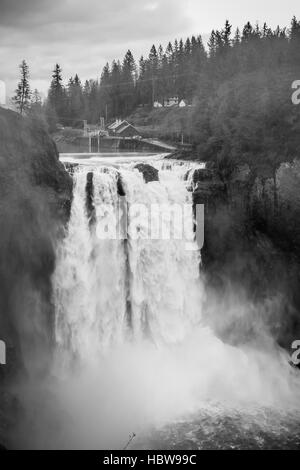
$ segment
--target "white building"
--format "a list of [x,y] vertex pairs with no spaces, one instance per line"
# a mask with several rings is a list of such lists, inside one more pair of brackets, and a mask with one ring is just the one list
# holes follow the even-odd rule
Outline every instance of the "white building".
[[182,99],[179,103],[178,107],[179,106],[181,108],[183,108],[187,106],[187,105],[186,101]]
[[178,97],[173,97],[169,98],[165,100],[164,101],[164,107],[169,107],[178,106],[179,102],[179,101]]

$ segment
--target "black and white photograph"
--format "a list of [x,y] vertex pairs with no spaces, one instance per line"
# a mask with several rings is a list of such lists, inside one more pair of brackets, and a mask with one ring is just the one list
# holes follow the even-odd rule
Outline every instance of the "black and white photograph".
[[109,0],[0,0],[0,445],[1,455],[9,456],[11,451],[92,451],[97,466],[122,465],[130,469],[140,465],[199,465],[205,451],[281,451],[300,450],[300,0]]

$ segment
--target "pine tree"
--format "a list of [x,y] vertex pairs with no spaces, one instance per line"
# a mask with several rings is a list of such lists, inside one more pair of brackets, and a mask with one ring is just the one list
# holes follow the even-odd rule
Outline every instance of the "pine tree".
[[156,100],[157,90],[158,69],[158,56],[157,51],[155,45],[153,45],[150,51],[149,56],[148,62],[149,66],[149,78],[151,81],[151,104],[153,105],[154,101]]
[[110,96],[111,80],[110,66],[109,66],[108,62],[104,67],[101,75],[99,91],[100,112],[101,116],[105,117],[106,121],[110,119],[111,115],[112,105]]
[[76,74],[73,80],[72,76],[69,81],[67,90],[68,106],[68,115],[70,119],[81,119],[83,115],[84,111],[83,91],[80,80],[77,74]]
[[290,40],[290,58],[292,62],[298,62],[299,53],[300,41],[300,22],[298,21],[297,20],[295,16],[292,19],[291,23],[290,36],[289,34]]
[[121,65],[119,61],[113,61],[111,68],[111,76],[110,97],[112,105],[112,114],[115,119],[121,117],[122,113],[121,90],[121,85],[122,69]]
[[290,39],[292,42],[295,41],[300,41],[300,21],[297,21],[296,17],[295,16],[292,18],[290,34]]
[[139,61],[139,69],[137,85],[137,102],[142,105],[144,106],[147,102],[147,88],[148,84],[146,80],[147,76],[147,65],[146,61],[142,55]]
[[90,122],[95,124],[99,122],[100,114],[99,116],[100,108],[100,103],[99,98],[100,100],[100,95],[99,91],[100,89],[99,84],[97,80],[91,80],[90,83],[90,109],[89,118]]
[[158,50],[158,64],[160,68],[162,65],[162,63],[164,55],[164,51],[162,46],[160,43]]
[[185,97],[185,92],[187,83],[186,82],[186,78],[187,68],[186,70],[187,63],[185,59],[188,58],[189,51],[186,52],[184,46],[183,41],[181,38],[179,42],[178,51],[176,65],[176,96],[178,96],[180,100]]
[[229,47],[231,44],[231,40],[230,40],[232,25],[231,26],[228,20],[226,20],[225,26],[222,32],[222,35],[223,43],[225,47]]
[[124,58],[122,66],[121,77],[121,100],[122,104],[121,106],[122,116],[127,116],[133,109],[135,105],[135,86],[136,86],[135,82],[136,66],[134,58],[130,50],[128,50]]
[[30,109],[33,110],[40,111],[42,108],[42,99],[40,94],[38,90],[36,89],[35,89],[32,94],[31,97]]
[[238,28],[237,27],[234,38],[233,43],[235,46],[239,44],[240,44],[241,40],[241,38],[240,29]]
[[171,42],[169,42],[166,50],[166,55],[169,62],[170,63],[173,59],[173,47]]
[[45,107],[43,104],[41,96],[38,90],[34,88],[33,94],[32,92],[30,103],[30,107],[28,111],[28,116],[34,119],[35,125],[39,125],[43,127],[47,130],[49,130],[49,125],[48,120],[46,117],[45,111]]
[[30,89],[29,80],[29,68],[25,60],[23,60],[19,67],[20,71],[20,80],[16,90],[13,99],[21,115],[28,110],[30,106],[31,93]]
[[216,50],[216,34],[214,30],[212,30],[208,43],[209,53],[210,58],[213,58],[215,56]]
[[244,42],[248,42],[253,36],[254,35],[254,31],[252,26],[250,22],[247,22],[243,29],[243,32],[242,39]]
[[169,97],[174,95],[175,93],[175,52],[174,50],[171,42],[169,42],[166,50],[167,66],[165,69],[165,80],[166,82],[165,97]]
[[55,113],[58,118],[65,117],[68,113],[66,98],[65,90],[62,84],[62,68],[57,63],[54,70],[53,69],[52,79],[49,90],[48,95],[48,103],[50,107]]

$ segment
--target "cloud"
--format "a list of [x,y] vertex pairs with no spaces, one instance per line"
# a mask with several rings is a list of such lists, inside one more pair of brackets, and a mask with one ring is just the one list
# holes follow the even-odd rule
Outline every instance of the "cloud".
[[23,58],[29,62],[32,79],[45,84],[50,80],[51,70],[57,61],[63,68],[67,78],[77,73],[84,79],[99,76],[105,63],[115,58],[122,58],[129,47],[138,59],[141,54],[148,53],[152,44],[160,42],[167,43],[169,39],[189,33],[190,19],[185,15],[184,5],[174,7],[174,0],[160,0],[145,4],[139,0],[111,0],[107,2],[92,0],[84,2],[77,0],[21,0],[0,0],[0,59],[1,67],[0,78],[6,80],[11,91],[18,79],[18,65]]

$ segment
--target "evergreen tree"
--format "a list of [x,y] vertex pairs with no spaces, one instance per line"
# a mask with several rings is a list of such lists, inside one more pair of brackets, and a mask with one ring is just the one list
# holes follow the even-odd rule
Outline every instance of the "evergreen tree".
[[300,42],[300,21],[297,21],[296,17],[294,16],[291,23],[290,38],[291,42]]
[[134,108],[136,102],[135,97],[135,88],[136,84],[135,81],[136,69],[136,65],[132,54],[130,50],[128,50],[124,58],[122,66],[121,77],[121,97],[122,105],[121,112],[122,116],[127,116]]
[[248,42],[253,36],[254,35],[254,31],[252,26],[250,22],[246,22],[248,23],[244,26],[243,32],[242,39],[244,42]]
[[101,116],[105,117],[106,121],[111,118],[112,109],[112,105],[110,92],[111,84],[111,77],[109,64],[107,63],[103,69],[101,76],[100,83],[99,92],[100,112]]
[[111,75],[110,98],[112,105],[112,118],[120,118],[122,115],[122,110],[123,106],[122,101],[121,82],[122,74],[122,69],[121,65],[119,61],[113,61],[111,68]]
[[174,50],[171,42],[169,42],[166,51],[167,65],[164,71],[166,78],[165,77],[166,82],[165,97],[169,97],[174,95],[175,93],[175,67],[176,69],[175,60],[175,52]]
[[241,40],[241,37],[240,30],[241,29],[237,28],[235,34],[233,42],[233,45],[236,46],[239,44],[240,44]]
[[91,80],[90,83],[90,99],[89,120],[90,122],[95,124],[99,122],[100,116],[100,101],[99,84],[97,80]]
[[41,112],[42,108],[42,99],[40,94],[36,88],[31,95],[30,109],[31,111],[40,112]]
[[231,44],[231,40],[230,40],[232,25],[231,26],[228,20],[226,20],[225,26],[222,32],[222,35],[223,43],[225,47],[229,47]]
[[56,115],[58,119],[66,117],[67,113],[66,93],[62,84],[62,71],[59,65],[60,64],[56,64],[54,71],[53,69],[52,79],[49,90],[48,95],[48,104],[51,109]]
[[73,120],[79,119],[78,120],[82,119],[84,111],[84,107],[83,92],[80,80],[77,73],[74,78],[70,78],[67,89],[68,107],[68,117]]
[[36,88],[31,95],[30,107],[28,111],[28,116],[33,119],[34,119],[35,123],[36,126],[38,124],[37,123],[43,127],[47,130],[48,130],[48,125],[46,116],[45,111],[45,107],[43,104],[41,96],[38,90]]
[[155,45],[153,45],[151,49],[149,55],[148,66],[148,77],[151,81],[151,103],[153,106],[153,104],[157,97],[157,90],[158,68],[158,56],[157,51]]
[[292,19],[290,33],[290,46],[291,44],[290,51],[290,55],[291,61],[297,61],[298,57],[299,57],[300,37],[300,21],[297,21],[295,15]]
[[146,61],[142,55],[139,61],[139,71],[137,85],[137,102],[142,105],[144,106],[148,102],[147,100],[148,96],[147,90],[148,92],[147,74]]
[[208,43],[209,55],[211,59],[213,59],[215,55],[216,51],[216,34],[214,30],[212,30]]
[[31,94],[29,80],[29,68],[25,60],[23,60],[19,67],[20,71],[20,80],[16,90],[13,99],[21,115],[25,112],[30,108],[30,104]]

